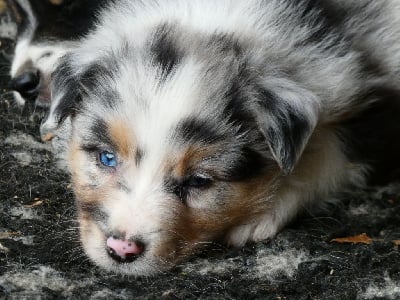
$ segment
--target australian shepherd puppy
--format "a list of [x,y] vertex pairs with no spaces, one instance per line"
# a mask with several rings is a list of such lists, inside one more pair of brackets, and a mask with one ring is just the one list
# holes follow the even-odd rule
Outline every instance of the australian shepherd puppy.
[[97,264],[109,270],[131,275],[150,275],[170,267],[213,241],[222,241],[235,246],[272,237],[300,211],[310,205],[315,205],[346,186],[362,184],[384,150],[388,151],[398,129],[398,115],[400,60],[400,0],[322,0],[155,0],[141,1],[121,0],[110,2],[100,15],[96,28],[75,48],[63,57],[54,74],[51,87],[52,101],[49,114],[40,130],[45,141],[57,136],[62,141],[76,196],[82,244],[89,257]]
[[26,100],[34,101],[38,106],[48,106],[50,102],[49,80],[59,58],[75,47],[80,38],[87,33],[94,23],[96,16],[96,12],[106,0],[7,0],[9,7],[13,13],[18,26],[18,36],[11,68],[11,86],[14,90],[14,98],[18,104],[24,104]]

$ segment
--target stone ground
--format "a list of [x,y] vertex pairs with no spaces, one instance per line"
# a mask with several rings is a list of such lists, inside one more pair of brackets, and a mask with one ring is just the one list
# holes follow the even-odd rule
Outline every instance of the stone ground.
[[[187,299],[400,299],[400,184],[392,183],[383,187],[375,187],[343,193],[336,204],[329,205],[323,213],[301,216],[272,240],[249,245],[241,249],[226,249],[222,246],[217,246],[168,272],[155,277],[147,278],[123,277],[105,272],[92,265],[82,252],[77,236],[73,195],[68,184],[68,176],[57,168],[53,160],[51,149],[39,141],[38,127],[44,112],[28,106],[24,108],[15,105],[7,88],[8,82],[7,72],[13,44],[10,38],[15,30],[0,23],[0,103],[0,299]],[[331,241],[337,238],[357,236],[363,233],[367,235],[347,241]]]

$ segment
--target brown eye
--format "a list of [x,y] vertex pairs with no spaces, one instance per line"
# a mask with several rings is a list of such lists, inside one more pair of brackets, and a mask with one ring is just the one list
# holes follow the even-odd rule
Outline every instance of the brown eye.
[[185,180],[184,182],[184,186],[191,188],[203,188],[207,187],[212,184],[210,183],[212,182],[211,178],[203,175],[194,175]]
[[181,201],[186,201],[187,198],[190,193],[191,190],[196,189],[203,189],[208,188],[212,183],[212,179],[209,177],[204,175],[196,174],[198,175],[193,175],[189,177],[180,184],[176,186],[173,190],[173,193],[178,196]]

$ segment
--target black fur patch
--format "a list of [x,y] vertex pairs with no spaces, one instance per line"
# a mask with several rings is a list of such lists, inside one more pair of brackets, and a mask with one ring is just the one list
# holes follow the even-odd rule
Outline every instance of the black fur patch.
[[108,126],[104,120],[100,118],[93,120],[91,127],[90,128],[90,136],[87,137],[87,141],[89,144],[89,146],[95,145],[96,147],[99,143],[100,144],[112,147],[112,149],[117,149],[117,147],[109,134]]
[[[319,46],[327,50],[331,48],[340,49],[335,47],[339,45],[339,44],[343,46],[343,43],[346,39],[342,28],[344,20],[348,12],[331,1],[319,0],[296,0],[291,3],[296,6],[293,10],[302,12],[300,17],[304,25],[308,25],[311,30],[309,38],[303,42],[304,44],[313,43],[319,43]],[[324,43],[320,43],[323,39],[329,37]]]
[[183,50],[179,49],[174,40],[173,35],[173,30],[171,26],[163,25],[158,27],[154,34],[151,46],[151,52],[154,58],[154,62],[161,67],[162,77],[164,78],[168,77],[174,69],[180,62],[183,56]]
[[[294,112],[293,109],[275,94],[256,83],[244,63],[239,69],[238,74],[232,82],[230,87],[225,94],[225,98],[227,103],[224,113],[229,119],[229,123],[240,125],[241,132],[255,131],[260,132],[260,128],[256,116],[264,114],[266,119],[273,118],[272,123],[277,125],[270,128],[261,128],[261,131],[265,133],[264,143],[270,145],[284,171],[289,172],[293,167],[297,160],[297,154],[302,147],[305,138],[312,129],[310,124],[305,116],[301,115],[301,112]],[[249,108],[249,101],[257,104],[257,111]],[[279,150],[279,154],[275,152]]]
[[73,116],[80,110],[83,99],[91,94],[92,94],[96,97],[96,101],[100,101],[103,106],[113,109],[118,98],[117,94],[107,82],[109,82],[108,78],[112,78],[111,74],[112,70],[99,63],[93,63],[80,75],[74,74],[70,62],[71,58],[66,54],[61,60],[58,66],[52,75],[52,88],[53,94],[61,96],[58,104],[54,111],[59,124],[63,122],[65,118],[72,115]]
[[306,138],[312,129],[311,125],[306,116],[302,115],[300,111],[295,111],[278,96],[268,90],[258,87],[258,93],[260,109],[258,113],[263,114],[263,109],[265,112],[265,118],[272,118],[271,122],[273,125],[267,128],[264,128],[267,141],[279,162],[284,172],[290,172],[296,163],[298,158],[298,154],[304,143]]
[[164,188],[167,193],[176,195],[180,201],[184,203],[186,201],[187,193],[187,189],[186,189],[182,186],[183,182],[183,179],[177,179],[173,177],[166,177],[164,180]]
[[276,152],[277,157],[280,161],[283,171],[288,172],[293,168],[297,161],[297,154],[301,148],[307,135],[311,130],[310,124],[306,118],[296,113],[292,112],[290,109],[284,114],[277,114],[275,117],[277,126],[268,128],[266,134],[267,138],[273,149],[278,145],[282,145],[277,154]]
[[78,109],[79,105],[82,100],[81,95],[79,91],[79,84],[73,73],[69,60],[70,59],[67,54],[60,62],[58,66],[52,75],[52,86],[53,94],[57,95],[58,92],[54,93],[54,91],[62,91],[62,97],[54,111],[55,115],[57,118],[58,124],[62,123],[65,119],[67,117],[75,114]]
[[95,62],[90,65],[80,77],[81,84],[88,90],[92,90],[98,87],[99,85],[101,88],[99,80],[103,77],[107,74],[111,74],[110,73],[106,68],[106,67],[99,63]]
[[144,151],[141,149],[137,148],[136,151],[135,156],[135,160],[136,166],[138,166],[142,160],[144,155]]
[[205,120],[202,120],[194,118],[189,118],[180,122],[176,129],[176,133],[177,137],[185,142],[190,143],[194,143],[211,144],[219,141],[224,137],[220,133],[216,131],[215,126],[214,126]]
[[272,161],[267,160],[262,154],[254,150],[249,147],[245,146],[240,150],[241,156],[237,160],[231,161],[224,173],[224,177],[222,179],[225,181],[233,181],[231,182],[240,181],[244,181],[249,180],[258,176],[262,174],[266,169],[268,167],[275,165]]
[[61,40],[76,40],[88,33],[95,21],[97,16],[96,12],[109,1],[105,0],[84,0],[86,1],[74,0],[64,1],[64,3],[60,5],[51,5],[48,1],[38,0],[30,0],[32,9],[37,19],[38,25],[32,42],[45,42]]
[[88,96],[92,94],[96,97],[96,101],[101,101],[101,104],[106,108],[114,108],[118,98],[118,93],[115,91],[113,86],[108,83],[113,82],[113,73],[117,67],[116,68],[117,64],[113,64],[108,57],[104,57],[102,62],[95,62],[90,65],[79,77],[80,84],[79,86],[81,95]]

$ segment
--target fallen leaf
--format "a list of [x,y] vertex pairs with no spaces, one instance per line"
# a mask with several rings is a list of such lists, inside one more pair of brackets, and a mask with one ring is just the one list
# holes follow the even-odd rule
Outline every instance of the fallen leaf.
[[65,1],[63,0],[49,0],[50,3],[54,5],[60,5]]
[[33,199],[38,201],[33,202],[33,203],[28,205],[24,205],[25,208],[31,208],[42,205],[43,203],[43,201],[42,200],[38,200],[40,199],[38,198]]
[[20,235],[20,232],[0,232],[0,239],[5,239],[13,236],[17,236]]
[[362,244],[368,244],[368,245],[373,243],[373,240],[366,234],[365,233],[358,235],[349,237],[345,237],[341,238],[332,239],[331,242],[342,243]]
[[400,246],[400,240],[394,240],[391,242],[393,242],[395,246]]
[[7,7],[7,5],[5,1],[4,0],[0,0],[0,14],[2,14],[6,11]]

